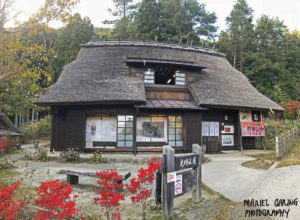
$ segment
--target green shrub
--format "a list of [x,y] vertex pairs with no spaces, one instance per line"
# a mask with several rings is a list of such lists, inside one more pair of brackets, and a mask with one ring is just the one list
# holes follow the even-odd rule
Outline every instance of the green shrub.
[[36,140],[45,139],[50,139],[51,125],[51,117],[49,116],[44,117],[46,118],[39,120],[41,121],[34,122],[30,122],[23,125],[19,127],[20,132],[24,135],[20,137],[20,142],[22,143],[26,143],[31,142]]
[[35,150],[34,155],[35,160],[40,161],[44,161],[42,162],[47,161],[48,161],[48,156],[47,149],[43,148],[39,148]]
[[79,153],[76,149],[72,148],[68,148],[67,151],[62,152],[59,156],[60,156],[61,161],[68,162],[78,162],[80,161],[80,157]]
[[44,162],[49,160],[48,153],[47,154],[47,149],[43,148],[40,148],[36,149],[34,153],[26,152],[24,154],[24,159],[27,160],[41,161]]
[[13,164],[10,162],[6,160],[0,160],[0,172],[2,170],[6,170],[14,168]]
[[93,154],[93,156],[91,156],[89,162],[91,163],[95,163],[97,164],[102,163],[106,163],[106,161],[102,156],[101,152],[99,151],[95,151]]

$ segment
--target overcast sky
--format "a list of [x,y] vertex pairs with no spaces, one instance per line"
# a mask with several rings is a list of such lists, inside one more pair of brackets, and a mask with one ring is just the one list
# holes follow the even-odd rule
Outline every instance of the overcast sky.
[[[283,20],[290,30],[296,29],[300,30],[300,0],[247,0],[248,4],[254,9],[254,14],[255,20],[263,14],[269,15],[272,17],[277,17],[281,20]],[[74,10],[74,13],[79,12],[83,16],[88,16],[91,20],[94,25],[98,27],[103,26],[103,21],[112,18],[108,11],[108,8],[113,8],[113,0],[81,0]],[[202,3],[205,3],[208,11],[214,11],[218,18],[216,25],[219,27],[219,31],[226,29],[226,25],[225,18],[229,15],[236,0],[198,0]],[[44,3],[44,0],[15,0],[15,11],[22,11],[21,15],[19,16],[19,20],[25,19],[31,14],[37,11],[40,6]],[[51,24],[52,27],[58,27],[62,24],[56,22]],[[139,0],[135,0],[136,2]]]

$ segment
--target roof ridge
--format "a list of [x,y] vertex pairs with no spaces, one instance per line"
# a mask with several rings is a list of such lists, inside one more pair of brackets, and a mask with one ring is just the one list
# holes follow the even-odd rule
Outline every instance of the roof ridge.
[[217,56],[226,57],[225,53],[218,52],[215,47],[209,48],[210,47],[205,47],[198,45],[189,45],[185,44],[169,43],[165,42],[149,41],[142,41],[134,40],[136,41],[124,40],[120,41],[116,40],[101,40],[97,41],[91,41],[85,44],[81,45],[81,47],[92,47],[113,46],[131,46],[152,47],[158,47],[165,48],[182,50],[191,51],[208,54]]

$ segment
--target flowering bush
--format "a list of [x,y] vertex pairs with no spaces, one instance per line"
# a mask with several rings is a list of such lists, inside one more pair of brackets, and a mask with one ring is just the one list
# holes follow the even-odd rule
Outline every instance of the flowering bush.
[[18,188],[21,183],[19,180],[15,185],[0,188],[0,216],[7,220],[11,220],[15,219],[16,216],[18,211],[20,210],[20,208],[25,206],[29,203],[24,201],[19,200],[16,202],[14,202],[14,200],[12,197],[14,193],[14,191]]
[[[50,219],[56,217],[59,219],[63,219],[73,217],[75,216],[75,214],[79,210],[75,208],[76,202],[71,200],[70,196],[72,193],[72,186],[68,183],[61,182],[60,184],[58,180],[52,181],[42,182],[39,188],[37,188],[38,199],[35,200],[36,204],[41,206],[48,210],[38,211],[38,212],[34,219]],[[73,197],[77,198],[77,194]],[[78,216],[80,214],[76,214]]]
[[120,176],[116,170],[108,170],[106,171],[96,172],[96,174],[99,178],[100,179],[96,182],[102,187],[99,191],[100,197],[98,197],[94,198],[94,202],[105,208],[105,214],[104,214],[107,218],[108,220],[113,219],[121,219],[119,211],[120,201],[124,200],[125,198],[124,199],[125,194],[118,191],[123,185],[118,183],[118,181],[122,180],[122,176]]
[[151,196],[152,190],[148,187],[154,182],[155,178],[155,172],[162,166],[162,162],[156,157],[154,157],[149,161],[148,162],[148,168],[146,169],[141,168],[138,172],[138,178],[132,178],[130,181],[130,185],[126,184],[127,189],[130,191],[133,196],[131,196],[132,203],[142,202],[143,204],[143,219],[146,219],[146,203],[147,199]]
[[10,151],[11,150],[15,147],[16,143],[15,137],[14,139],[10,134],[9,134],[5,136],[1,139],[0,140],[0,150],[2,150],[6,152]]

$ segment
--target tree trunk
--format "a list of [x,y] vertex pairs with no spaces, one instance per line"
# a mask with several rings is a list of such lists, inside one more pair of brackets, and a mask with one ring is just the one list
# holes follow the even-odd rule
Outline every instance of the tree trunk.
[[240,72],[243,72],[243,48],[241,45],[240,56]]
[[143,220],[146,220],[146,201],[144,201],[143,204]]
[[233,63],[233,67],[236,68],[236,47],[234,47],[234,52]]

